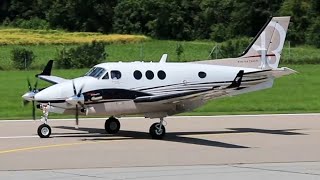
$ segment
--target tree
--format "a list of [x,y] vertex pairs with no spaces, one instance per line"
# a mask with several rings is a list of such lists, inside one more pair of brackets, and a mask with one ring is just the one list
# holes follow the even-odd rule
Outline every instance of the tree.
[[108,33],[112,31],[113,8],[116,4],[117,0],[110,0],[106,1],[92,0],[89,1],[85,0],[53,0],[51,6],[47,11],[46,16],[51,26],[55,28],[61,28],[66,29],[72,31],[78,31],[101,32]]
[[145,4],[143,0],[122,0],[124,1],[120,1],[114,9],[113,26],[114,30],[116,33],[129,34],[148,34],[149,31],[147,30],[146,25],[148,20],[148,16],[145,12]]
[[306,36],[305,32],[308,28],[310,25],[310,17],[308,16],[308,12],[309,12],[311,8],[309,3],[306,2],[309,0],[285,0],[279,12],[282,16],[283,15],[291,16],[291,22],[290,27],[288,31],[288,39],[294,44],[300,44],[305,42],[306,40]]
[[308,34],[307,39],[309,44],[316,46],[318,48],[320,48],[320,17],[318,17],[310,27],[308,30]]

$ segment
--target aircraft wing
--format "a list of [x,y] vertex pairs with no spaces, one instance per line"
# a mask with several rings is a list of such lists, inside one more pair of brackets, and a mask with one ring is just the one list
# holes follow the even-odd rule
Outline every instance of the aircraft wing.
[[68,80],[60,77],[55,76],[51,76],[51,72],[53,64],[53,60],[49,60],[43,71],[39,74],[36,75],[36,77],[40,79],[48,82],[54,84],[62,83],[63,82]]
[[61,83],[66,81],[68,80],[60,77],[55,76],[39,75],[38,75],[37,77],[42,80],[46,81],[50,83],[55,84]]

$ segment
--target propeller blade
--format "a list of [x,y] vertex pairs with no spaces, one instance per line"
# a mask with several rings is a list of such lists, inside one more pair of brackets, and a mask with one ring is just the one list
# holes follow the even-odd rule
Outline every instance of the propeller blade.
[[73,79],[72,81],[73,87],[74,95],[77,95],[75,86],[74,81]]
[[35,91],[33,92],[37,91],[38,82],[38,78],[35,83],[33,91]]
[[76,120],[76,127],[78,130],[79,120],[79,112],[78,105],[76,105],[76,112],[75,116]]
[[27,78],[28,87],[29,91],[32,91],[32,87],[30,81],[30,80],[31,79]]
[[32,112],[33,120],[36,120],[35,109],[36,111],[35,107],[35,103],[36,102],[32,101]]
[[83,84],[80,89],[77,95],[77,97],[80,97],[83,89],[84,88],[84,84]]

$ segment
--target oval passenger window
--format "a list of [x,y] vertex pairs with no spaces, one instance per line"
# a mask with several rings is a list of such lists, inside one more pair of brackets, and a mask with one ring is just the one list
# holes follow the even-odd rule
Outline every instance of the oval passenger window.
[[166,73],[164,71],[160,70],[160,72],[159,70],[157,74],[159,79],[162,80],[166,78]]
[[152,79],[154,78],[154,73],[152,71],[148,70],[147,72],[146,70],[146,75],[147,79],[151,80]]
[[201,70],[198,74],[199,77],[201,78],[205,78],[206,77],[206,73],[202,71]]
[[133,73],[135,79],[140,80],[142,77],[142,73],[139,71],[138,70],[134,71],[134,75]]

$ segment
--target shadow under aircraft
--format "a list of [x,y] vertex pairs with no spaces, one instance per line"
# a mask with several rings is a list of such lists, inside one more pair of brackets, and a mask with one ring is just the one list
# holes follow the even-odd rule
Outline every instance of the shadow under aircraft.
[[[198,135],[203,135],[226,134],[230,134],[253,133],[272,134],[277,135],[307,135],[303,133],[294,132],[302,129],[283,129],[271,130],[267,129],[245,128],[227,128],[227,130],[221,131],[205,131],[183,132],[168,132],[164,141],[175,142],[213,147],[228,148],[252,148],[250,147],[228,143],[192,137],[187,137],[185,136]],[[85,127],[77,129],[73,127],[69,126],[55,126],[55,128],[70,130],[74,130],[78,132],[70,133],[54,133],[55,138],[64,137],[73,137],[84,138],[80,140],[87,141],[109,141],[137,139],[150,139],[148,132],[141,132],[135,131],[121,130],[115,135],[111,135],[106,133],[105,129],[91,128],[85,128]]]

